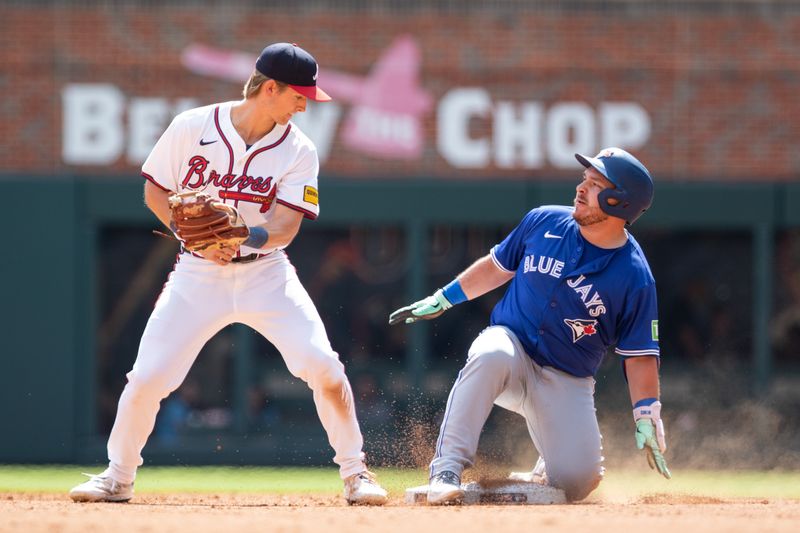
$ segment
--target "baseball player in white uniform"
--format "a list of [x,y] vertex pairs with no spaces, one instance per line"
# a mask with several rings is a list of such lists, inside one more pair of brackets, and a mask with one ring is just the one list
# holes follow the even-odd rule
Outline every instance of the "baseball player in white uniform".
[[244,99],[189,110],[175,117],[143,165],[146,204],[165,226],[170,226],[169,194],[200,190],[226,204],[237,208],[251,235],[238,249],[227,247],[195,253],[182,250],[144,330],[136,360],[121,398],[108,443],[109,467],[70,491],[72,500],[94,502],[129,501],[138,467],[144,462],[140,454],[154,425],[160,402],[182,383],[203,345],[226,325],[239,322],[254,328],[278,348],[292,374],[304,380],[312,390],[317,412],[336,456],[348,503],[380,505],[387,501],[387,494],[367,469],[362,451],[363,439],[356,416],[351,388],[337,353],[332,349],[320,316],[283,249],[297,236],[303,218],[315,219],[319,212],[317,184],[319,164],[315,146],[291,121],[293,114],[305,111],[307,100],[326,101],[331,99],[316,83],[318,67],[314,58],[302,48],[288,43],[275,43],[262,50],[253,73],[244,86]]
[[668,479],[671,475],[663,455],[667,445],[660,413],[658,363],[660,359],[655,282],[643,252],[627,228],[652,204],[653,182],[648,170],[634,156],[619,148],[607,148],[594,157],[575,154],[585,170],[577,187],[573,206],[544,206],[531,210],[503,241],[435,294],[391,314],[389,324],[408,323],[437,317],[449,308],[511,282],[492,314],[489,325],[470,346],[466,363],[451,390],[431,466],[428,502],[435,505],[457,501],[465,495],[460,484],[462,471],[473,464],[481,430],[494,404],[523,415],[540,458],[532,473],[515,477],[548,483],[564,490],[569,501],[582,500],[598,485],[603,475],[601,438],[594,407],[594,376],[611,345],[622,359],[632,401],[636,446],[646,452],[649,464]]

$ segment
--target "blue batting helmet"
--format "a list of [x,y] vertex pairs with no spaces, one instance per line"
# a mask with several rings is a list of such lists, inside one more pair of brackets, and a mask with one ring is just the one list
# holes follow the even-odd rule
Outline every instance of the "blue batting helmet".
[[[652,202],[654,189],[653,180],[645,166],[631,154],[620,148],[612,147],[601,150],[596,157],[589,157],[579,154],[575,154],[576,159],[586,168],[593,167],[614,184],[615,188],[604,189],[598,196],[599,207],[608,215],[623,219],[631,226],[650,206]],[[613,199],[617,201],[613,206],[608,199]]]

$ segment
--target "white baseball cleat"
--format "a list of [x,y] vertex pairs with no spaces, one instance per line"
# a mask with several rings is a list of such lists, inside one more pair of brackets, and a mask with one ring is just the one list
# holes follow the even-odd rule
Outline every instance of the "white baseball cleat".
[[88,474],[83,474],[91,477],[89,480],[71,489],[69,494],[72,500],[78,502],[126,502],[132,498],[133,494],[133,483],[127,484],[119,483],[111,477],[105,474],[94,475]]
[[373,473],[365,470],[365,471],[352,475],[344,480],[344,496],[348,504],[353,505],[384,505],[388,500],[387,492],[378,484]]
[[427,497],[427,503],[433,505],[439,505],[459,502],[463,500],[465,492],[461,487],[460,477],[452,471],[443,471],[431,477]]
[[540,456],[532,471],[526,472],[512,472],[508,477],[508,479],[517,481],[537,483],[547,485],[548,483],[545,466],[545,462]]

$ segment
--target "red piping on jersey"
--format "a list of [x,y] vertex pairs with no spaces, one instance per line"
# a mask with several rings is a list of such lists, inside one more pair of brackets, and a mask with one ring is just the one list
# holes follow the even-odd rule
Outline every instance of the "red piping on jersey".
[[142,172],[141,175],[160,189],[166,192],[171,193],[173,192],[160,184],[150,175],[146,173]]
[[[230,143],[227,138],[223,132],[219,122],[219,113],[220,105],[214,109],[214,120],[216,128],[220,136],[227,148],[229,153],[229,160],[228,175],[231,175],[233,166],[234,157],[232,147]],[[236,256],[239,257],[240,255],[240,251],[237,251]],[[235,202],[234,206],[238,208],[238,202]],[[225,198],[222,198],[222,202],[225,203]],[[225,187],[225,191],[227,191],[229,187]]]
[[[229,160],[228,175],[232,174],[233,165],[234,157],[232,147],[230,143],[227,138],[223,132],[219,122],[219,106],[214,109],[214,119],[216,128],[220,136],[227,148],[229,153]],[[228,186],[224,189],[227,190]]]
[[288,124],[286,129],[283,135],[274,143],[270,145],[257,150],[251,154],[244,166],[242,173],[244,175],[246,175],[250,164],[254,157],[264,151],[274,148],[282,143],[286,139],[288,135],[291,130],[291,124]]
[[[291,130],[291,124],[288,124],[284,134],[275,142],[254,152],[248,159],[244,166],[242,174],[246,175],[250,164],[256,155],[276,147],[282,143],[288,136]],[[303,213],[305,217],[313,220],[317,217],[313,213],[302,208],[288,203],[279,199],[278,198],[277,203],[284,205],[290,208]],[[269,196],[274,196],[275,191],[273,191],[273,194]],[[273,187],[277,188],[277,184]]]
[[289,203],[281,199],[276,199],[277,203],[285,206],[296,211],[303,213],[305,217],[311,220],[315,220],[318,216],[312,212],[295,205]]
[[[257,150],[258,151],[253,152],[246,162],[243,168],[242,175],[246,175],[250,164],[256,155],[276,147],[282,143],[287,137],[291,129],[291,124],[288,125],[284,133],[277,141],[270,145]],[[262,213],[269,209],[272,200],[267,204],[263,204],[260,210]],[[276,193],[277,185],[275,185],[270,195],[270,198],[274,198]],[[238,205],[238,198],[235,205]]]

